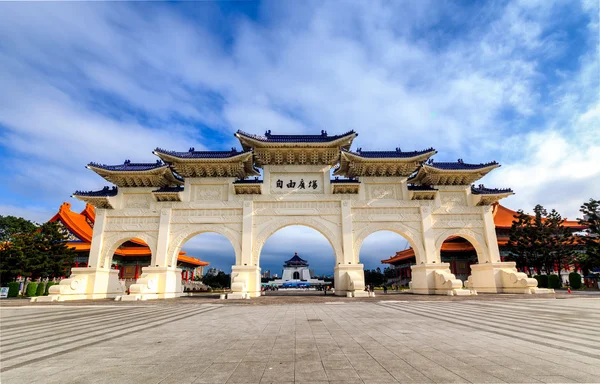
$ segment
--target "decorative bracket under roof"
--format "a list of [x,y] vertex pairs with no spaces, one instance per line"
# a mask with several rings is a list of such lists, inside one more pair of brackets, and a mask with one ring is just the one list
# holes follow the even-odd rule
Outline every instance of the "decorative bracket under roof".
[[337,177],[334,179],[330,180],[333,195],[334,194],[358,194],[360,187],[361,182],[357,179],[340,179]]
[[237,180],[233,183],[235,193],[239,195],[242,194],[262,194],[262,190],[263,180],[260,180],[257,178],[253,179]]
[[107,186],[101,190],[97,191],[77,191],[71,196],[85,202],[97,208],[108,209],[112,209],[114,208],[111,202],[111,198],[115,197],[118,193],[118,188],[114,186],[111,188]]
[[92,170],[108,181],[120,187],[160,187],[183,184],[183,180],[175,175],[173,173],[167,164],[165,164],[159,160],[155,163],[136,163],[126,160],[123,164],[115,165],[108,165],[95,163],[91,162],[85,167]]
[[408,191],[410,200],[435,200],[436,196],[437,196],[438,190],[430,186],[422,185],[408,185]]
[[260,174],[258,170],[254,168],[252,152],[248,151],[239,152],[234,147],[229,151],[195,151],[194,147],[185,152],[180,152],[165,150],[160,148],[156,148],[153,153],[158,156],[165,162],[169,164],[178,174],[184,177],[231,177],[244,178],[248,176],[257,176]]
[[395,176],[406,177],[410,176],[421,164],[432,156],[438,152],[432,148],[421,151],[402,152],[399,147],[394,151],[363,151],[359,148],[357,151],[353,152],[345,150],[341,151],[340,165],[333,174],[351,178],[369,176],[387,176],[391,177]]
[[481,178],[494,169],[501,166],[495,161],[483,164],[468,164],[459,159],[459,162],[434,162],[431,160],[421,166],[416,173],[408,179],[408,183],[423,185],[469,185]]
[[183,192],[184,188],[183,186],[176,186],[174,187],[163,187],[156,190],[152,191],[152,193],[156,201],[162,202],[167,201],[181,201],[180,193]]
[[499,200],[515,194],[510,188],[501,189],[495,188],[486,188],[482,183],[477,187],[471,185],[471,194],[474,200],[474,204],[478,206],[489,205],[496,204]]

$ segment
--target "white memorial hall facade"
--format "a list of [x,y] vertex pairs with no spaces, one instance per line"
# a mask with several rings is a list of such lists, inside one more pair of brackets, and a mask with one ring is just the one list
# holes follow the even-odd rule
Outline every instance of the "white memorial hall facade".
[[[124,300],[139,300],[176,297],[182,294],[180,270],[176,266],[177,255],[186,241],[202,232],[214,232],[225,236],[231,243],[235,251],[230,298],[252,298],[260,295],[260,258],[262,248],[269,237],[281,228],[292,225],[303,225],[315,229],[327,238],[335,253],[335,294],[354,297],[365,295],[363,266],[359,258],[360,245],[372,233],[383,230],[396,232],[408,240],[416,255],[416,264],[412,268],[412,292],[419,294],[474,294],[478,292],[536,293],[537,282],[516,271],[514,262],[501,262],[490,205],[513,193],[509,190],[476,188],[471,185],[499,165],[495,162],[480,164],[434,162],[429,158],[438,152],[433,149],[412,152],[351,150],[352,141],[358,135],[353,131],[339,135],[274,135],[269,131],[262,136],[237,131],[242,150],[176,152],[157,148],[153,153],[161,159],[154,163],[126,163],[114,166],[90,163],[88,167],[116,186],[93,192],[76,192],[73,196],[97,207],[88,268],[72,268],[72,275],[50,290],[49,300],[87,299],[120,297]],[[118,280],[118,271],[110,268],[115,249],[130,239],[142,239],[152,251],[152,261],[127,294]],[[439,258],[442,244],[449,236],[460,236],[471,242],[477,251],[478,263],[473,265],[466,289]]]

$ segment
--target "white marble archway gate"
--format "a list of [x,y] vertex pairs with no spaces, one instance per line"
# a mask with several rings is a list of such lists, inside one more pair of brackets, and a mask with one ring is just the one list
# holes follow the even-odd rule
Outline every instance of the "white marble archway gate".
[[[97,206],[97,213],[88,268],[73,268],[72,277],[51,290],[50,300],[60,300],[122,296],[124,300],[177,297],[181,294],[180,270],[176,268],[176,259],[182,245],[191,237],[201,232],[216,232],[228,238],[235,250],[237,260],[232,268],[232,299],[260,296],[260,252],[266,240],[277,230],[290,225],[304,225],[315,229],[327,238],[335,252],[335,294],[357,296],[364,295],[364,273],[357,254],[366,236],[380,230],[391,230],[405,237],[415,251],[417,264],[413,268],[412,292],[424,294],[471,294],[475,291],[531,293],[535,291],[535,282],[516,271],[514,263],[501,263],[490,205],[513,191],[471,187],[471,183],[499,165],[495,163],[479,164],[425,162],[437,151],[403,152],[399,150],[383,152],[350,151],[350,144],[357,134],[352,131],[343,135],[275,136],[267,132],[264,137],[237,132],[244,151],[218,152],[195,151],[177,152],[156,149],[154,153],[163,159],[155,164],[125,163],[116,167],[91,163],[87,166],[118,187],[94,192],[77,192],[74,196]],[[152,265],[146,269],[127,297],[119,286],[116,273],[110,269],[110,258],[120,243],[133,238],[144,240],[152,251]],[[473,267],[468,290],[450,273],[449,265],[441,262],[439,251],[444,240],[451,235],[464,236],[476,247],[480,263]],[[255,167],[262,168],[262,180],[247,177],[259,174]],[[345,178],[331,179],[332,166],[337,166],[335,173]]]

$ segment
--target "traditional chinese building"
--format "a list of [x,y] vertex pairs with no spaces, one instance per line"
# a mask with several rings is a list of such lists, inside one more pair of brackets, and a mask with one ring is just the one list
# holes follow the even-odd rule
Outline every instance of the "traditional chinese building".
[[[68,240],[67,247],[75,249],[76,255],[72,268],[87,267],[95,218],[95,207],[87,203],[85,209],[79,213],[71,211],[71,203],[65,202],[60,206],[59,210],[49,221],[58,223],[68,234]],[[112,262],[112,268],[119,270],[119,279],[138,279],[142,272],[142,268],[149,266],[151,258],[151,251],[143,240],[133,239],[124,243],[115,250]],[[194,276],[203,274],[204,267],[209,265],[209,263],[186,255],[185,252],[180,252],[177,261],[177,266],[182,269],[182,280],[193,280]]]
[[[450,236],[442,245],[440,250],[442,262],[449,263],[451,272],[459,279],[466,281],[470,273],[470,266],[477,263],[477,253],[475,247],[467,240],[458,236]],[[500,256],[502,261],[509,255],[508,244],[511,228],[516,212],[503,206],[496,202],[493,206],[493,216],[496,232],[497,241],[500,252]],[[413,248],[408,248],[387,259],[380,261],[394,267],[396,274],[394,281],[401,285],[406,285],[411,279],[411,265],[415,265],[416,261]],[[562,225],[570,228],[574,231],[580,231],[586,228],[575,221],[566,220]],[[472,193],[498,192],[498,190],[487,189],[482,186],[476,187],[471,187]],[[527,270],[528,274],[534,272]]]
[[272,282],[273,285],[281,285],[285,287],[288,284],[293,287],[297,283],[305,283],[311,285],[322,285],[327,283],[326,281],[313,278],[307,261],[299,257],[297,252],[292,258],[284,262],[282,276],[282,278]]

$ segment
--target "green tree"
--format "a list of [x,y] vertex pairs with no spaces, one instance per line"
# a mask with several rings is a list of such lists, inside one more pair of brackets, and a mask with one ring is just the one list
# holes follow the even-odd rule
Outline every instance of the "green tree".
[[583,218],[578,218],[579,223],[587,227],[585,236],[580,237],[585,246],[585,252],[579,256],[578,261],[581,265],[585,276],[592,268],[600,267],[600,200],[591,199],[580,207],[580,211],[583,215]]
[[55,222],[49,222],[42,225],[36,233],[35,239],[36,249],[39,259],[37,264],[38,268],[32,271],[33,277],[49,277],[68,276],[75,256],[74,248],[67,247],[68,235],[64,229]]
[[543,270],[548,274],[553,274],[555,264],[561,267],[565,264],[571,264],[574,251],[574,238],[571,229],[563,226],[564,220],[556,210],[548,212],[542,205],[536,205],[533,216],[525,214],[522,210],[518,211],[512,224],[508,244],[512,259],[522,271],[525,266],[535,268],[539,273]]
[[35,264],[34,251],[34,239],[37,226],[33,223],[25,219],[12,216],[0,216],[0,281],[7,282],[14,280],[18,275],[29,276],[29,272]]
[[212,275],[206,274],[208,275],[203,276],[202,281],[205,285],[209,286],[212,288],[229,288],[230,284],[230,275],[226,274],[222,271],[219,271],[216,275]]

